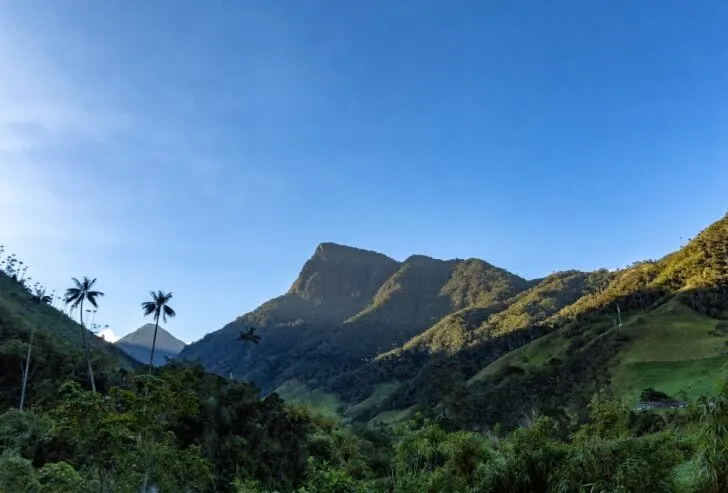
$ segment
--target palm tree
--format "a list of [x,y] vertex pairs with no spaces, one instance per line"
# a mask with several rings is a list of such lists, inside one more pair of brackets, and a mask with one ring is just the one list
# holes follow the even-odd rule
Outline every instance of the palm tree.
[[103,292],[92,290],[92,288],[96,282],[96,278],[90,279],[84,275],[83,281],[80,281],[76,278],[72,278],[73,287],[67,289],[64,298],[65,303],[70,305],[70,309],[78,308],[79,310],[82,338],[92,391],[96,392],[95,382],[90,359],[90,353],[86,338],[86,331],[83,320],[83,305],[86,300],[97,309],[98,306],[96,298],[105,296]]
[[145,316],[154,315],[155,326],[149,366],[149,375],[151,375],[158,328],[160,316],[165,324],[167,321],[167,317],[174,318],[177,314],[168,304],[173,297],[173,293],[165,293],[160,290],[155,293],[154,291],[150,291],[150,295],[152,296],[152,301],[142,302],[142,308]]
[[[257,329],[254,327],[249,327],[239,332],[237,339],[239,341],[243,341],[244,345],[246,357],[249,353],[249,344],[259,345],[261,338],[261,336],[256,333]],[[232,372],[229,377],[232,381]]]
[[259,345],[261,338],[261,336],[256,333],[257,328],[253,327],[248,327],[248,328],[240,332],[237,340],[243,341],[246,346],[250,343],[257,345]]
[[[29,370],[29,366],[36,325],[33,324],[27,351],[22,383],[21,398],[19,408],[21,412],[24,407]],[[36,288],[36,292],[31,298],[33,302],[39,305],[42,303],[52,303],[52,297],[46,294],[45,288]]]

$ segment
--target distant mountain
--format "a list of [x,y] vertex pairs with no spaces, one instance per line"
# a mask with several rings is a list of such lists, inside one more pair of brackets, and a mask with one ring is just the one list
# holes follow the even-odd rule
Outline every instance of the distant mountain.
[[[114,343],[115,345],[140,362],[148,364],[151,352],[154,335],[155,324],[148,323],[144,325],[135,331],[123,337]],[[157,335],[153,365],[158,366],[165,364],[167,360],[175,357],[185,348],[185,343],[175,337],[159,325]]]

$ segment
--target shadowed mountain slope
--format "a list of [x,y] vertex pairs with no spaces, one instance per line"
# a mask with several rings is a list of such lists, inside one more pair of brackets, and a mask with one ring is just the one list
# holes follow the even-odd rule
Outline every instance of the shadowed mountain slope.
[[[415,254],[401,263],[378,253],[330,243],[323,243],[317,247],[313,255],[305,264],[288,293],[272,300],[183,350],[180,357],[197,359],[210,368],[219,372],[253,379],[265,389],[279,384],[289,378],[312,379],[322,384],[338,373],[358,367],[362,362],[403,344],[454,311],[473,303],[502,302],[529,286],[526,280],[477,259],[443,261]],[[247,326],[257,326],[262,337],[261,345],[253,351],[243,351],[241,345],[235,343],[238,333]]]

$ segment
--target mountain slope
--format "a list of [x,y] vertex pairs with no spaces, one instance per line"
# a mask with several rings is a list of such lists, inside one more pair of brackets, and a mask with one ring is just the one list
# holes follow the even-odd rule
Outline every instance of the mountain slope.
[[[183,350],[181,358],[198,359],[212,370],[255,380],[265,389],[271,389],[292,378],[320,386],[341,372],[353,370],[367,360],[402,344],[425,330],[444,316],[470,303],[487,300],[502,302],[529,285],[524,279],[479,260],[439,260],[416,254],[400,263],[377,253],[325,242],[317,247],[312,257],[306,263],[288,293],[272,300]],[[251,351],[235,341],[240,330],[251,325],[259,328],[262,339],[260,346]]]
[[504,301],[497,301],[460,310],[443,318],[437,323],[400,347],[396,348],[361,366],[353,373],[343,375],[331,382],[330,388],[340,395],[354,402],[364,399],[379,384],[393,378],[402,383],[397,393],[381,404],[401,409],[420,403],[435,404],[452,391],[452,379],[455,375],[464,382],[486,365],[512,350],[526,344],[551,330],[548,326],[539,325],[563,308],[603,285],[610,275],[606,270],[589,273],[567,271],[553,274],[536,282],[529,288]]
[[[510,425],[534,406],[551,414],[584,409],[594,391],[614,385],[613,393],[634,397],[636,390],[623,383],[637,374],[642,363],[651,376],[634,381],[656,382],[671,389],[679,388],[658,376],[670,364],[677,364],[681,373],[716,369],[722,343],[717,321],[728,316],[728,216],[711,225],[681,249],[656,261],[638,262],[622,270],[590,272],[564,271],[530,282],[477,259],[443,261],[415,254],[401,263],[373,253],[336,245],[338,263],[322,254],[330,243],[318,248],[287,295],[276,298],[184,350],[181,357],[198,358],[213,371],[254,380],[267,392],[277,388],[348,410],[346,414],[364,422],[424,409],[464,427],[499,422]],[[683,359],[630,359],[625,355],[648,353],[640,347],[680,345],[679,330],[697,330],[694,337],[710,354],[703,360]],[[261,345],[253,349],[234,342],[239,331],[248,325],[260,327]],[[664,333],[665,339],[644,337],[643,326]],[[381,276],[372,275],[373,264],[385,267]],[[353,262],[361,267],[353,269],[346,265]],[[625,326],[617,326],[620,314]],[[322,287],[345,286],[343,290]],[[364,284],[363,278],[377,280]]]
[[[58,385],[65,380],[76,380],[87,386],[87,368],[81,342],[81,326],[59,310],[45,303],[35,303],[25,285],[0,271],[0,369],[0,410],[18,406],[22,379],[29,341],[32,334],[33,340],[27,389],[27,402],[29,406],[42,406],[58,397]],[[118,348],[87,331],[97,388],[102,392],[109,388],[118,374],[128,372],[139,365],[136,361]]]
[[299,275],[287,293],[265,303],[252,312],[245,315],[239,321],[257,326],[272,326],[286,324],[341,322],[365,308],[382,284],[398,269],[400,264],[387,256],[371,251],[330,243],[322,243],[316,249],[314,254],[304,265]]
[[[0,271],[0,301],[10,316],[17,317],[30,327],[34,326],[41,330],[52,331],[54,335],[65,343],[78,348],[82,348],[81,326],[63,312],[45,303],[39,304],[34,302],[28,289],[20,282]],[[90,346],[115,357],[120,357],[128,363],[135,366],[137,362],[110,343],[99,337],[92,332],[85,329],[87,334]]]
[[637,401],[642,390],[651,387],[687,401],[710,391],[728,375],[728,321],[728,215],[707,228],[680,250],[655,261],[641,262],[615,273],[606,287],[585,296],[548,319],[558,329],[501,356],[485,367],[467,382],[466,391],[452,394],[441,402],[439,413],[458,423],[483,424],[498,422],[514,425],[513,417],[534,408],[556,416],[568,409],[582,413],[594,392],[607,392],[632,405]]
[[[118,347],[133,358],[142,363],[148,363],[151,355],[151,350],[153,342],[155,325],[150,323],[144,325],[135,331],[123,337],[114,343]],[[153,365],[160,366],[166,363],[170,359],[174,358],[185,348],[185,343],[181,341],[168,332],[163,327],[158,326]]]

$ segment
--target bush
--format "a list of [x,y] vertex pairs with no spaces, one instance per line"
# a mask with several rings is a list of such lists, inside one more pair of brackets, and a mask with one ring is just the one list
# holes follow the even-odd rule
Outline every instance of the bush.
[[71,492],[78,493],[92,493],[99,490],[99,485],[94,482],[88,482],[71,466],[64,462],[46,464],[38,472],[38,479],[41,484],[40,493],[67,493]]
[[38,480],[36,472],[30,461],[22,457],[15,451],[5,451],[0,457],[0,491],[4,492],[23,493],[36,493],[40,488],[40,484]]

